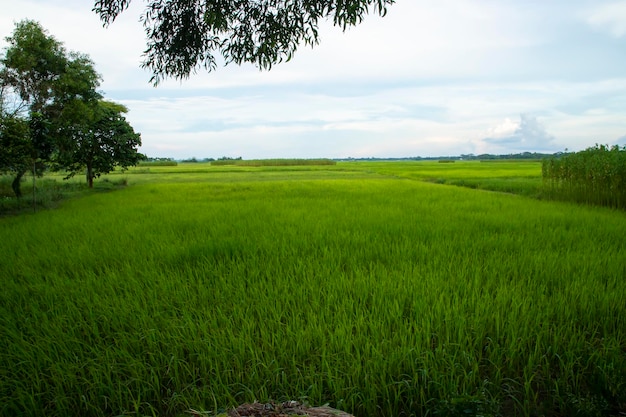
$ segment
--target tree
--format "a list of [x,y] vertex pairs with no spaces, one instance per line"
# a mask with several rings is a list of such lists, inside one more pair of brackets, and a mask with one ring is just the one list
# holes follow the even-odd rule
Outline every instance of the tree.
[[28,170],[30,166],[31,144],[29,140],[29,136],[28,123],[23,119],[13,116],[5,116],[0,119],[0,172],[9,172],[15,174],[12,186],[13,191],[18,198],[22,196],[20,185],[23,174]]
[[[332,18],[333,23],[344,30],[361,22],[372,8],[382,16],[386,14],[387,6],[393,4],[395,0],[178,0],[147,0],[148,4],[142,19],[148,40],[143,67],[153,71],[151,81],[156,85],[165,77],[172,76],[178,79],[186,78],[201,66],[212,72],[217,66],[215,52],[222,56],[226,64],[250,62],[262,69],[269,69],[275,64],[290,59],[300,44],[313,46],[319,43],[318,27],[321,19]],[[106,26],[112,23],[119,14],[128,8],[131,0],[95,0],[94,9]]]
[[68,178],[80,172],[85,172],[88,185],[92,188],[94,179],[105,173],[111,172],[117,165],[124,169],[135,164],[144,156],[138,152],[138,148],[141,144],[140,134],[136,133],[123,116],[128,110],[123,105],[103,100],[92,102],[77,100],[67,104],[64,113],[68,120],[72,120],[62,130],[62,141],[59,145],[59,154],[57,160],[60,167],[68,171]]
[[0,139],[3,145],[0,151],[0,171],[12,173],[14,177],[12,188],[17,197],[21,196],[20,186],[23,175],[30,169],[41,174],[44,163],[49,160],[53,147],[49,121],[56,84],[64,72],[67,64],[66,54],[62,44],[52,37],[35,21],[27,20],[17,23],[12,36],[5,38],[8,44],[4,58],[0,62]]
[[29,20],[24,20],[16,24],[13,34],[5,39],[9,45],[6,50],[5,57],[1,62],[4,68],[3,77],[5,84],[12,87],[17,95],[22,99],[29,110],[40,113],[48,103],[54,93],[53,87],[64,71],[67,63],[66,54],[62,44],[44,30],[39,23]]
[[22,195],[21,190],[21,181],[24,175],[31,168],[35,174],[42,175],[45,169],[45,160],[38,157],[43,154],[49,155],[51,151],[50,143],[47,137],[48,122],[37,113],[29,120],[14,114],[3,114],[0,118],[0,173],[10,173],[14,175],[12,186],[13,192],[19,199]]
[[100,83],[100,76],[95,70],[93,62],[84,54],[70,53],[65,71],[55,85],[55,104],[58,108],[58,116],[55,121],[55,129],[57,149],[54,159],[57,168],[68,170],[68,178],[84,170],[88,187],[93,188],[93,180],[102,174],[110,172],[117,166],[124,168],[136,164],[142,156],[136,150],[141,144],[140,135],[136,134],[123,115],[129,110],[122,105],[103,100],[102,95],[96,90]]
[[86,168],[88,185],[93,186],[93,179],[113,169],[118,165],[124,167],[135,164],[141,155],[136,152],[141,140],[122,116],[128,110],[123,106],[102,100],[102,96],[97,90],[101,79],[89,57],[75,52],[68,52],[36,22],[27,20],[18,23],[12,36],[7,38],[8,45],[5,56],[0,62],[0,155],[0,171],[14,174],[13,188],[17,197],[21,196],[20,186],[21,178],[30,169],[41,175],[45,164],[54,162],[56,167],[68,169],[70,176]]

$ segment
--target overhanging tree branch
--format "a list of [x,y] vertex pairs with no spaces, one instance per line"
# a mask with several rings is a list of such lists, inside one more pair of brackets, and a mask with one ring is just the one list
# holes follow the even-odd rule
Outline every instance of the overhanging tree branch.
[[[147,6],[141,19],[147,36],[147,45],[142,66],[152,71],[151,81],[155,86],[165,78],[185,79],[200,68],[212,71],[217,67],[216,55],[220,55],[226,64],[252,63],[260,69],[269,70],[275,64],[290,60],[300,44],[313,46],[319,43],[319,21],[327,18],[344,30],[359,23],[372,11],[384,17],[389,6],[396,0],[146,0]],[[118,15],[128,8],[131,0],[96,0],[93,10],[98,14],[105,26],[110,25]]]

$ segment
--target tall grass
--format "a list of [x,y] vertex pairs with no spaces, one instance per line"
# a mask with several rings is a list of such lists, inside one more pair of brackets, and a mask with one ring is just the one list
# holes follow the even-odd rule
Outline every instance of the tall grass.
[[554,198],[574,201],[582,203],[601,205],[622,209],[626,208],[626,147],[597,145],[582,151],[551,158],[544,160],[542,170],[544,182],[550,196]]
[[12,177],[7,175],[0,175],[0,216],[23,213],[27,211],[33,211],[52,208],[56,206],[60,201],[64,199],[82,192],[86,192],[86,184],[74,180],[65,182],[61,181],[56,181],[48,177],[42,178],[36,178],[33,185],[32,177],[27,177],[22,180],[22,198],[16,198],[11,187]]
[[122,175],[114,176],[104,176],[96,182],[94,189],[88,189],[84,179],[79,177],[62,181],[63,175],[56,173],[53,175],[47,175],[43,178],[37,178],[33,187],[32,177],[22,179],[22,198],[16,198],[11,187],[12,176],[0,176],[0,216],[24,214],[24,213],[55,208],[64,200],[78,196],[126,186],[128,182],[127,177]]
[[624,411],[626,404],[626,261],[626,219],[622,213],[412,181],[379,178],[221,182],[215,177],[191,183],[149,183],[67,202],[61,209],[23,218],[0,218],[0,275],[3,279],[0,309],[0,415],[93,416],[128,415],[177,416],[190,409],[216,411],[247,401],[302,399],[314,404],[328,403],[358,416],[507,415],[611,415]]

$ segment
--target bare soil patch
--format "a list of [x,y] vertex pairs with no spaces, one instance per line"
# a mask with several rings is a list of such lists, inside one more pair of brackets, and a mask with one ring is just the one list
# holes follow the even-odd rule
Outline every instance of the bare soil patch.
[[345,412],[327,406],[311,407],[297,401],[288,401],[280,403],[245,403],[232,410],[228,411],[227,415],[230,417],[284,417],[295,416],[318,417],[354,417]]

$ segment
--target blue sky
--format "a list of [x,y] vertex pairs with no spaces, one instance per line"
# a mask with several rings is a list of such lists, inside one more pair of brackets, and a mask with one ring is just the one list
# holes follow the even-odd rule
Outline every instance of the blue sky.
[[211,73],[200,71],[184,82],[169,80],[155,88],[149,84],[150,74],[139,67],[145,46],[144,33],[138,19],[146,3],[138,0],[108,28],[102,28],[89,0],[1,0],[0,37],[10,36],[16,22],[25,18],[36,20],[69,49],[89,54],[104,79],[101,88],[106,98],[127,105],[129,121],[142,136],[142,151],[150,156],[172,157],[315,158],[435,156],[485,153],[548,152],[583,149],[598,143],[626,145],[626,1],[580,0],[397,0],[384,18],[372,14],[360,25],[344,33],[326,23],[321,30],[321,44],[314,48],[302,47],[292,60],[263,73],[251,66],[228,66]]

